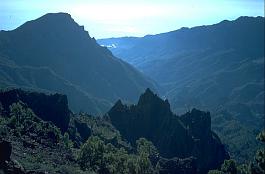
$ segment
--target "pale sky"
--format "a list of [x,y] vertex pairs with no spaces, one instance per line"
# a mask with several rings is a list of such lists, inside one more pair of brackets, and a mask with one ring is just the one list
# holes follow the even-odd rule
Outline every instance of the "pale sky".
[[241,16],[264,16],[264,0],[112,0],[45,0],[0,0],[0,30],[12,30],[29,20],[35,19],[47,13],[64,12],[71,14],[72,18],[80,25],[84,25],[89,34],[97,39],[102,38],[128,36],[143,36],[149,34],[155,34],[175,30],[184,27],[190,27],[202,25],[207,25],[217,23],[223,20],[233,20]]

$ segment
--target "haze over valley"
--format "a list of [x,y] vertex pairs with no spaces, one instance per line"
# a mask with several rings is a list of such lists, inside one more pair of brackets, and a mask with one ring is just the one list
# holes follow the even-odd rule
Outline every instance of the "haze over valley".
[[[150,174],[261,174],[265,172],[264,161],[265,157],[264,106],[264,15],[259,5],[265,3],[260,1],[233,1],[215,2],[206,0],[200,3],[179,1],[160,1],[154,2],[115,2],[111,3],[78,1],[75,3],[63,1],[53,2],[54,7],[41,3],[33,2],[26,7],[24,1],[4,1],[0,15],[4,20],[0,27],[0,173],[39,174],[45,173]],[[11,15],[9,22],[4,16]],[[183,10],[191,12],[186,16]],[[26,13],[26,9],[35,9]],[[222,18],[213,16],[220,14]]]

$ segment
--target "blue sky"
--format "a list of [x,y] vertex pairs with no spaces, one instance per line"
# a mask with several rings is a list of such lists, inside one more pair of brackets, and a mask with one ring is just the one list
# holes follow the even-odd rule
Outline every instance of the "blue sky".
[[84,25],[86,30],[89,31],[90,35],[96,38],[101,38],[127,36],[143,36],[149,34],[155,34],[175,30],[184,27],[190,27],[202,25],[207,25],[217,23],[225,19],[233,20],[241,16],[264,16],[264,0],[126,0],[63,0],[5,0],[1,0],[0,5],[0,30],[12,30],[27,21],[35,19],[49,12],[66,12],[70,14],[75,21],[81,25]]

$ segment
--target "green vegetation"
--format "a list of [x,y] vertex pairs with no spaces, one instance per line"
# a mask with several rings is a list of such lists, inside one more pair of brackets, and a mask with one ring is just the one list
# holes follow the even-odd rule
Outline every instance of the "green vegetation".
[[55,143],[59,142],[61,138],[61,134],[59,129],[52,124],[50,124],[46,122],[44,122],[33,113],[33,111],[24,104],[21,102],[17,103],[13,103],[10,107],[10,112],[8,126],[14,130],[14,133],[21,136],[22,135],[31,133],[35,133],[39,136],[52,139]]
[[69,138],[69,134],[66,132],[65,131],[63,138],[64,143],[66,147],[71,148],[73,147],[73,143]]
[[221,170],[212,170],[207,173],[210,174],[264,174],[265,172],[265,151],[264,147],[265,143],[265,132],[264,130],[258,134],[257,139],[263,143],[263,148],[257,150],[256,154],[254,158],[254,161],[249,163],[250,164],[245,164],[237,165],[235,161],[233,160],[225,160],[221,167]]
[[258,135],[257,139],[263,143],[263,148],[259,149],[256,154],[255,159],[257,164],[256,169],[256,171],[263,173],[265,173],[265,147],[264,149],[265,143],[265,130],[264,130]]
[[[42,120],[24,103],[20,101],[10,105],[6,111],[1,104],[0,123],[0,138],[12,142],[14,158],[20,166],[24,166],[22,171],[38,171],[55,173],[59,171],[63,173],[107,173],[150,174],[155,172],[155,166],[153,166],[149,158],[153,155],[158,155],[158,152],[152,143],[143,138],[136,141],[137,147],[135,148],[123,141],[118,131],[113,128],[111,124],[102,118],[92,117],[84,113],[77,115],[71,117],[70,125],[68,131],[63,134],[52,122],[46,122]],[[82,128],[86,127],[92,131],[92,135],[83,143],[81,138],[82,133],[78,131],[77,125],[82,125]]]
[[117,148],[113,146],[113,145],[109,143],[107,144],[97,136],[91,136],[81,148],[78,157],[78,162],[83,170],[94,171],[101,174],[106,173],[117,174],[115,173],[130,174],[148,174],[154,173],[154,169],[149,159],[150,152],[154,150],[152,143],[143,138],[137,141],[137,153],[130,154],[123,148]]
[[[2,106],[2,111],[0,114],[0,140],[5,140],[12,143],[12,149],[13,157],[12,157],[15,162],[14,168],[20,166],[21,173],[25,172],[36,171],[43,172],[48,171],[52,173],[56,173],[56,171],[65,171],[62,173],[82,173],[78,165],[73,162],[74,158],[74,153],[71,152],[71,142],[66,132],[63,137],[59,128],[58,128],[51,122],[47,122],[42,120],[23,102],[19,101],[10,105],[6,111]],[[0,164],[0,168],[2,167]],[[19,169],[13,170],[15,171]]]
[[212,114],[212,128],[218,135],[224,144],[228,145],[227,146],[228,151],[230,152],[231,158],[235,159],[237,162],[241,164],[248,163],[253,159],[253,157],[258,149],[261,148],[261,144],[255,138],[258,133],[260,129],[254,128],[250,128],[239,121],[234,116],[227,112],[223,111],[224,112],[220,112],[217,114]]

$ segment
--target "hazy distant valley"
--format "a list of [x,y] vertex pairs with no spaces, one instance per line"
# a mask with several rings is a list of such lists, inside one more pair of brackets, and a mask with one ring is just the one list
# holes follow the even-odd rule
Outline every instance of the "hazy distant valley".
[[[233,169],[238,173],[264,173],[264,152],[256,153],[264,145],[255,138],[264,129],[264,17],[241,17],[233,21],[223,21],[214,25],[184,28],[166,33],[141,37],[129,37],[98,39],[93,38],[66,13],[49,13],[35,20],[29,21],[12,31],[0,31],[0,153],[3,154],[0,160],[0,173],[85,173],[98,173],[102,174],[115,173],[158,173],[162,174],[179,173],[187,174],[200,173],[230,173]],[[257,139],[264,141],[264,132]],[[59,156],[63,161],[58,161]]]
[[[162,95],[169,99],[173,110],[177,113],[183,113],[195,107],[205,110],[209,110],[212,114],[213,128],[231,148],[233,155],[243,161],[252,156],[255,152],[256,143],[255,137],[257,133],[264,125],[264,17],[241,17],[233,21],[223,21],[217,24],[209,26],[202,26],[191,28],[184,28],[166,33],[154,35],[149,35],[142,38],[135,38],[131,37],[103,39],[98,40],[99,44],[108,46],[114,55],[131,64],[145,74],[153,79],[162,89]],[[239,136],[246,137],[242,139],[238,139]],[[251,152],[248,150],[254,148]]]

